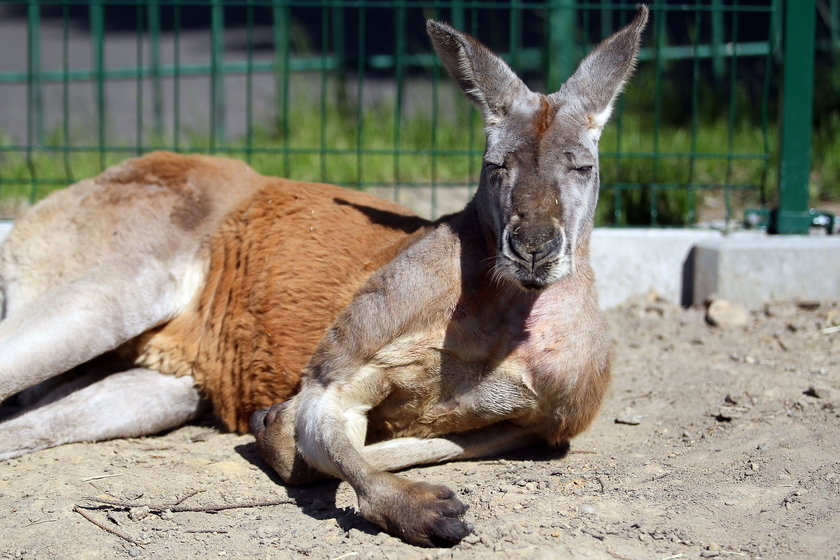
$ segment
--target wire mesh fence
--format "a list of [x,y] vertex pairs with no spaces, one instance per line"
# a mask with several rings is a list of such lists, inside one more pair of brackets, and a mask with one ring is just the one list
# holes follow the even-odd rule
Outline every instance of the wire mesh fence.
[[[226,0],[29,0],[0,4],[0,42],[6,54],[0,64],[0,197],[9,209],[18,200],[35,201],[53,189],[94,174],[126,157],[156,149],[205,152],[245,159],[260,172],[372,190],[410,204],[423,215],[434,216],[461,206],[477,183],[483,139],[479,117],[442,71],[423,32],[426,18],[443,19],[471,33],[500,53],[534,90],[555,91],[585,53],[632,16],[634,3],[569,0],[526,1]],[[602,194],[598,218],[600,224],[665,226],[740,220],[743,207],[775,203],[779,138],[778,113],[783,8],[781,0],[699,0],[655,3],[637,71],[600,142]]]

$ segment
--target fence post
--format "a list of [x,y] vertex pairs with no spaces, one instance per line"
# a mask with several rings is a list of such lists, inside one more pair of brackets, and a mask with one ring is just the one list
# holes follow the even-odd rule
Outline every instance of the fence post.
[[808,232],[811,220],[808,211],[808,192],[810,168],[814,66],[815,16],[816,9],[815,0],[787,0],[784,4],[784,28],[782,97],[780,109],[778,203],[770,228],[772,232],[783,234],[799,234]]
[[546,91],[556,91],[574,70],[577,58],[575,35],[575,6],[576,0],[553,0],[549,3],[548,22],[548,38],[546,78]]

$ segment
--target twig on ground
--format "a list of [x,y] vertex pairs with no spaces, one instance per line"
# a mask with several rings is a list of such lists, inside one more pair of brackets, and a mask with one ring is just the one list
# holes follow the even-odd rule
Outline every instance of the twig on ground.
[[109,474],[92,476],[86,477],[81,479],[81,482],[89,482],[95,480],[124,476],[125,473],[118,473],[114,474]]
[[73,511],[79,514],[84,518],[99,528],[116,536],[130,543],[140,547],[143,547],[145,543],[140,542],[116,529],[110,527],[98,521],[89,515],[79,506],[74,506]]
[[835,333],[840,332],[840,325],[836,325],[834,326],[825,328],[820,331],[823,334],[831,334]]
[[196,490],[190,493],[189,493],[180,499],[176,501],[173,505],[177,506],[179,505],[188,499],[198,494],[204,490]]
[[57,519],[45,518],[39,518],[41,519],[34,520],[30,520],[30,522],[24,527],[27,527],[39,524],[53,522],[57,521]]
[[336,557],[331,560],[340,560],[354,556],[358,556],[358,552],[350,552]]
[[200,506],[183,506],[178,504],[192,496],[188,496],[173,504],[155,504],[135,502],[123,502],[111,499],[91,497],[84,497],[83,499],[110,507],[124,510],[141,507],[148,507],[151,512],[158,513],[168,510],[174,513],[183,512],[200,512],[213,513],[224,510],[272,506],[276,505],[293,504],[294,500],[284,499],[256,502],[247,502],[243,503]]

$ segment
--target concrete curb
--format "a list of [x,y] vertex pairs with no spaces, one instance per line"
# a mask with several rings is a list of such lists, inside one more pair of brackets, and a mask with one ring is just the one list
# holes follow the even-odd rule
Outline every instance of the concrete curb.
[[694,250],[693,260],[694,266],[692,293],[694,303],[700,303],[714,295],[736,302],[747,308],[755,308],[770,300],[791,299],[840,299],[840,236],[751,236],[737,235],[715,240],[706,240],[699,243]]
[[611,308],[632,297],[641,296],[653,290],[669,302],[685,305],[698,305],[713,297],[728,299],[750,309],[755,309],[768,301],[784,299],[840,299],[840,237],[822,235],[800,236],[770,236],[762,232],[744,231],[725,235],[720,232],[705,230],[673,230],[637,229],[622,230],[596,229],[593,233],[591,250],[600,302],[603,308]]
[[656,291],[662,298],[677,304],[688,305],[692,303],[686,279],[689,275],[691,250],[700,242],[719,240],[722,236],[720,232],[708,230],[621,229],[597,228],[593,231],[590,247],[592,265],[595,271],[599,302],[604,309],[615,307],[630,298]]

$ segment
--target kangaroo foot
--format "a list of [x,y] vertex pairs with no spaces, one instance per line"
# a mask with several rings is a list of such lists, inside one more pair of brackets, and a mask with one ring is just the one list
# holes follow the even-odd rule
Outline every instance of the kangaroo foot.
[[383,473],[364,495],[360,491],[359,498],[361,513],[365,518],[381,527],[391,534],[413,545],[427,547],[445,547],[455,545],[472,532],[472,527],[461,518],[469,507],[456,498],[454,492],[445,486],[409,481],[388,473]]

